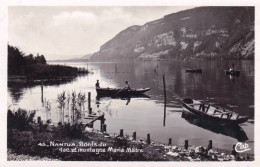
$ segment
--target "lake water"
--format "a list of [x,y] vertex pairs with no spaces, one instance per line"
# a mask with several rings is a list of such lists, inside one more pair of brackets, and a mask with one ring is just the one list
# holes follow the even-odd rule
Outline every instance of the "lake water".
[[[100,113],[104,112],[107,126],[107,132],[112,133],[119,133],[120,129],[124,129],[124,133],[131,135],[135,130],[137,133],[137,137],[145,139],[149,132],[152,140],[167,143],[169,138],[172,138],[173,143],[179,145],[183,145],[185,139],[189,140],[189,144],[197,146],[207,146],[209,140],[213,140],[213,147],[228,149],[232,149],[232,145],[240,141],[248,143],[252,150],[246,153],[253,153],[254,143],[254,61],[144,61],[140,62],[137,61],[133,62],[78,62],[50,63],[51,64],[60,64],[87,68],[94,73],[78,77],[68,82],[56,84],[44,84],[43,89],[43,99],[51,104],[51,111],[47,113],[43,106],[41,94],[41,86],[36,84],[20,84],[8,83],[8,105],[10,109],[15,109],[20,108],[30,110],[36,110],[37,116],[41,116],[43,120],[50,119],[56,124],[59,120],[59,108],[57,108],[57,95],[63,91],[70,92],[75,91],[85,93],[91,92],[91,106],[94,112]],[[240,114],[249,116],[250,120],[245,123],[235,127],[222,126],[213,124],[207,124],[202,120],[194,117],[182,112],[180,98],[190,97],[194,99],[215,103],[234,111]],[[96,99],[95,81],[100,80],[100,87],[110,87],[121,88],[125,86],[125,81],[128,80],[132,88],[138,88],[149,87],[152,89],[145,94],[150,97],[145,97],[126,99],[112,99],[108,97]],[[230,67],[234,62],[235,68],[241,71],[240,77],[230,77],[225,75],[224,70]],[[186,73],[184,68],[192,68],[195,66],[203,70],[202,74]],[[165,75],[166,87],[166,111],[164,105],[163,82],[163,74]],[[100,125],[98,120],[93,127],[99,129]],[[87,102],[84,107],[87,108]],[[88,121],[83,118],[82,121]]]

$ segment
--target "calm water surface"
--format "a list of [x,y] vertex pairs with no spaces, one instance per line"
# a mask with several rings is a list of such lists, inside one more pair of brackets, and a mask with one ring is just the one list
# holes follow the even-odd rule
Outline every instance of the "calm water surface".
[[[124,129],[124,133],[131,135],[135,130],[138,137],[145,138],[149,132],[151,135],[151,139],[162,142],[167,143],[168,139],[172,138],[174,144],[183,145],[184,140],[188,139],[191,145],[200,146],[198,145],[207,146],[209,140],[213,140],[213,146],[226,149],[232,149],[232,145],[240,141],[247,142],[252,149],[249,153],[253,153],[254,141],[254,61],[206,61],[186,62],[180,61],[148,61],[144,62],[116,62],[100,62],[58,63],[78,67],[84,67],[90,69],[93,73],[86,76],[78,77],[71,81],[66,83],[54,84],[45,84],[43,88],[43,98],[51,103],[51,112],[46,112],[41,100],[41,85],[17,84],[8,83],[8,108],[15,109],[19,108],[31,110],[37,110],[37,116],[41,116],[44,120],[50,119],[56,124],[59,120],[59,110],[57,107],[57,95],[63,91],[70,92],[74,91],[84,93],[91,92],[91,106],[94,112],[100,113],[104,111],[107,125],[107,131],[110,133],[118,133],[120,129]],[[222,126],[205,123],[204,120],[199,119],[182,112],[180,98],[188,97],[209,102],[215,103],[232,110],[242,115],[246,115],[250,117],[249,121],[239,126],[233,127]],[[124,82],[128,80],[132,88],[136,88],[151,87],[150,91],[146,93],[149,97],[134,98],[128,99],[112,99],[108,97],[99,99],[96,99],[95,82],[99,78],[101,87],[124,87]],[[241,76],[232,78],[225,75],[224,70],[229,68],[235,62],[235,68],[241,71]],[[185,68],[195,67],[202,68],[203,74],[198,74],[186,73]],[[162,77],[164,73],[166,84],[167,103],[166,112],[164,107],[163,84]],[[97,120],[93,126],[99,130],[100,124]]]

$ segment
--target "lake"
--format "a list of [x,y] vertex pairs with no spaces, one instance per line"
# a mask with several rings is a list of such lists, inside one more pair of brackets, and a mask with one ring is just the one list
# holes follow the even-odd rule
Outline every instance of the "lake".
[[[41,85],[22,83],[24,84],[12,83],[8,83],[8,108],[13,109],[20,108],[30,110],[36,110],[36,116],[41,116],[43,120],[51,119],[54,124],[60,121],[59,109],[57,106],[57,96],[64,91],[71,93],[73,91],[85,93],[91,92],[91,105],[93,112],[100,113],[105,113],[107,128],[107,133],[119,133],[120,129],[124,129],[124,133],[130,135],[135,131],[138,138],[146,139],[146,136],[149,132],[152,140],[167,143],[169,138],[172,138],[172,144],[183,145],[185,139],[189,140],[189,144],[197,146],[207,146],[209,140],[213,140],[213,147],[231,150],[233,145],[239,141],[248,143],[252,149],[246,153],[253,153],[254,147],[254,61],[135,61],[131,62],[70,62],[48,63],[51,64],[59,64],[87,68],[94,73],[87,75],[78,77],[69,81],[56,84],[51,84],[45,83],[43,87],[43,96],[44,102],[48,101],[51,106],[50,112],[47,112],[42,102]],[[204,121],[187,113],[182,112],[180,99],[187,97],[195,99],[217,104],[243,115],[249,116],[249,121],[238,126],[232,127],[218,125],[205,123]],[[100,87],[108,87],[121,88],[125,86],[125,81],[129,82],[132,88],[140,88],[149,87],[152,89],[146,93],[147,97],[120,99],[107,97],[96,99],[96,93],[95,86],[96,80],[100,80]],[[225,75],[224,70],[229,69],[233,62],[235,65],[235,69],[242,71],[239,77],[230,77]],[[195,66],[203,70],[202,74],[186,73],[184,68],[194,68]],[[165,75],[166,89],[166,109],[164,105],[163,74]],[[100,125],[99,121],[94,123],[94,128],[99,129]],[[87,109],[87,102],[84,107]],[[87,120],[82,119],[83,122]]]

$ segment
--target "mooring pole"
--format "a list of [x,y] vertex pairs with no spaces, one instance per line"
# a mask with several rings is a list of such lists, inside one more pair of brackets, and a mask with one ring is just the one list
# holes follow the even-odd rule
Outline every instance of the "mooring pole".
[[172,143],[172,138],[169,138],[168,146],[169,145],[173,144]]
[[166,120],[166,91],[165,78],[164,73],[163,75],[163,81],[164,95],[164,115],[163,126],[165,126]]
[[123,129],[120,129],[120,137],[123,137]]
[[185,145],[184,146],[187,151],[188,148],[188,140],[185,140]]
[[91,103],[91,92],[88,92],[88,109],[90,113]]
[[151,143],[150,134],[147,134],[147,144],[150,144]]
[[106,124],[102,124],[102,132],[106,132],[106,127],[108,126]]
[[133,132],[133,140],[136,140],[136,132]]
[[212,141],[213,140],[209,140],[208,149],[208,150],[212,149],[212,144],[213,146]]
[[41,100],[43,104],[43,81],[41,81]]

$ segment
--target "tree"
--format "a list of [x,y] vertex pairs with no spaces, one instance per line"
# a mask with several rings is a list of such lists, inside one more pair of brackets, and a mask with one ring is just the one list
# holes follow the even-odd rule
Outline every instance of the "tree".
[[8,44],[8,74],[17,74],[19,70],[25,63],[23,56],[24,56],[24,53],[20,51],[17,47],[12,46]]

